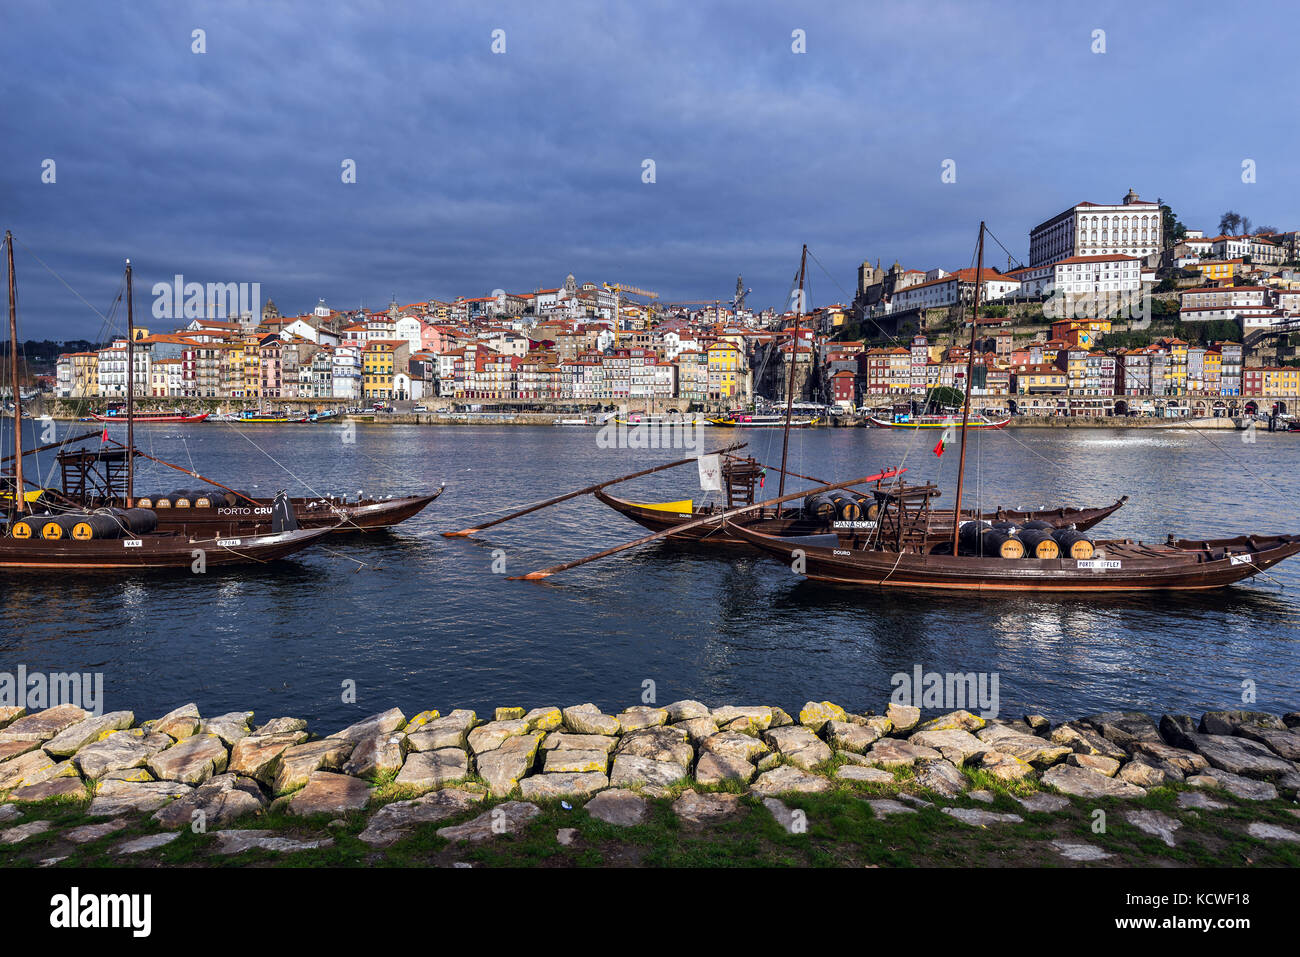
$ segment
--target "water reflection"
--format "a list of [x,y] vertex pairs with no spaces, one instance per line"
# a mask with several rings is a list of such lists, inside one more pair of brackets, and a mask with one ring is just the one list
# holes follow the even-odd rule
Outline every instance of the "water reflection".
[[[461,541],[437,535],[596,480],[678,457],[677,453],[598,449],[594,430],[359,426],[355,446],[344,446],[332,429],[262,427],[248,432],[283,468],[227,427],[166,428],[141,440],[142,447],[239,487],[309,493],[293,476],[324,492],[406,494],[448,481],[448,491],[424,513],[390,533],[342,536],[277,566],[162,575],[56,576],[5,574],[0,612],[0,669],[104,670],[111,704],[152,716],[192,699],[206,712],[249,709],[340,724],[394,704],[407,709],[587,702],[620,708],[639,701],[643,681],[655,680],[659,700],[762,701],[797,709],[808,698],[830,698],[856,708],[881,708],[898,670],[999,671],[1003,707],[1066,715],[1115,707],[1181,710],[1239,705],[1242,679],[1258,681],[1261,707],[1291,711],[1300,699],[1300,561],[1269,570],[1279,583],[1173,596],[959,596],[882,593],[806,582],[769,558],[666,542],[579,568],[542,583],[510,582],[490,572],[494,550],[504,549],[509,575],[571,559],[638,537],[644,531],[590,498],[578,499]],[[1131,501],[1098,530],[1110,536],[1161,540],[1167,532],[1203,536],[1279,528],[1291,517],[1260,491],[1260,479],[1286,489],[1300,467],[1300,447],[1292,438],[1263,435],[1250,447],[1215,437],[1232,458],[1194,433],[1024,430],[982,435],[973,451],[968,493],[986,506],[1054,501],[1101,505],[1129,493]],[[807,474],[846,476],[907,459],[912,478],[939,478],[950,494],[953,469],[904,432],[827,429],[791,439],[791,467]],[[691,468],[651,475],[622,489],[633,501],[701,497]],[[750,436],[752,453],[769,464],[780,456],[780,436]],[[340,702],[340,682],[355,680],[362,696],[355,706]],[[705,438],[714,448],[734,438],[720,431]],[[149,480],[167,490],[179,484],[159,474]]]

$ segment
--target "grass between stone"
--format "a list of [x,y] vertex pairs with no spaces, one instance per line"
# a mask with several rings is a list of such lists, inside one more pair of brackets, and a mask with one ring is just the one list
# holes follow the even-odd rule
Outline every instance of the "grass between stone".
[[[215,853],[216,839],[184,829],[173,842],[152,851],[127,855],[113,853],[121,842],[161,831],[147,815],[128,817],[126,826],[93,842],[76,846],[61,835],[71,828],[107,820],[86,816],[87,800],[58,800],[22,806],[22,823],[47,819],[53,829],[16,845],[0,846],[0,867],[38,866],[54,857],[53,867],[376,867],[450,866],[458,862],[476,867],[745,867],[1074,866],[1050,846],[1055,839],[1090,844],[1114,855],[1089,866],[1300,866],[1300,843],[1256,840],[1245,831],[1256,820],[1300,831],[1295,805],[1286,801],[1244,802],[1222,791],[1205,792],[1228,808],[1211,811],[1178,808],[1176,788],[1157,788],[1139,800],[1073,801],[1062,811],[1034,814],[1012,799],[1039,790],[1029,782],[1007,784],[978,769],[965,769],[972,787],[994,793],[993,804],[918,792],[909,769],[902,769],[891,786],[833,781],[831,792],[781,795],[787,806],[805,811],[807,832],[789,835],[742,783],[694,789],[743,794],[738,815],[697,827],[680,822],[670,804],[688,785],[672,788],[668,797],[650,798],[646,821],[635,827],[616,827],[593,818],[582,809],[582,799],[535,802],[542,812],[519,831],[478,842],[449,842],[435,834],[439,828],[473,818],[501,801],[488,798],[470,811],[437,823],[422,824],[392,846],[376,849],[358,839],[373,812],[384,804],[417,796],[420,792],[380,780],[367,811],[307,818],[291,816],[280,807],[239,820],[233,827],[271,830],[284,837],[335,839],[331,847],[290,853],[253,850],[230,856]],[[1181,822],[1173,848],[1124,820],[1125,810],[1158,810]],[[1021,815],[1023,822],[973,827],[940,812],[942,806],[967,807]],[[867,800],[897,797],[901,789],[925,798],[935,805],[878,819]],[[575,828],[575,840],[566,846],[556,839],[559,828]],[[832,773],[840,758],[819,769]]]

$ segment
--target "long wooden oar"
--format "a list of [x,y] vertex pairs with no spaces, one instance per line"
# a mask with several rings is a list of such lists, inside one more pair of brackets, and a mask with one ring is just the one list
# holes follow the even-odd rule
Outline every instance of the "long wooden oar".
[[[45,451],[64,445],[79,442],[89,438],[98,437],[102,434],[98,431],[70,438],[29,449],[24,449],[23,455],[26,456]],[[14,457],[11,453],[0,460],[0,464],[9,463]]]
[[[623,482],[639,477],[698,461],[696,456],[657,466],[592,485],[545,501],[481,525],[456,531],[442,533],[444,537],[465,537],[534,512],[549,506]],[[737,443],[705,454],[722,454],[745,447],[748,443]]]
[[519,576],[510,576],[508,580],[538,580],[612,555],[637,546],[707,524],[716,523],[731,517],[765,507],[776,505],[812,494],[835,490],[893,477],[902,473],[907,469],[894,468],[873,475],[839,483],[828,484],[818,488],[807,489],[762,502],[744,506],[679,525],[594,554],[580,559]]
[[[135,449],[134,454],[188,475],[206,483],[222,489],[235,495],[254,505],[260,504],[257,500],[204,476],[197,472],[152,456]],[[126,445],[113,439],[108,439],[110,443],[126,450]]]

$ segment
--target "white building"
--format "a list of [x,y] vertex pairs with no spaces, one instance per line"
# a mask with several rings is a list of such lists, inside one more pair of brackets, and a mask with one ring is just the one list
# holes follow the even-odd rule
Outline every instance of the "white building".
[[361,398],[361,377],[362,371],[361,350],[353,347],[339,346],[334,351],[332,373],[332,386],[334,399],[356,400]]
[[[119,339],[107,348],[99,350],[97,369],[99,395],[111,398],[125,398],[127,381],[127,344],[125,339]],[[149,395],[150,371],[150,357],[148,349],[139,347],[134,350],[134,371],[133,390],[136,397]]]
[[[890,300],[886,310],[891,313],[913,309],[939,308],[954,305],[961,301],[968,301],[973,295],[975,280],[975,269],[967,268],[909,286],[895,293]],[[1021,284],[1018,279],[985,268],[981,275],[981,302],[988,302],[1014,296],[1019,292]]]
[[1252,255],[1252,236],[1232,236],[1222,235],[1211,240],[1211,254],[1214,258],[1228,260],[1248,257]]
[[419,351],[422,346],[422,337],[424,322],[416,316],[403,316],[394,321],[394,338],[407,341],[410,347],[411,352]]
[[1106,205],[1082,202],[1035,227],[1030,231],[1030,266],[1047,265],[1070,257],[1115,254],[1144,258],[1159,253],[1162,248],[1162,219],[1159,204],[1141,201],[1131,189],[1119,205]]
[[1052,267],[1054,290],[1065,294],[1082,294],[1093,295],[1122,292],[1140,291],[1142,280],[1142,266],[1139,257],[1114,254],[1089,256],[1073,256],[1055,262]]
[[1179,320],[1184,322],[1240,320],[1245,328],[1251,329],[1265,327],[1274,324],[1275,317],[1280,316],[1282,311],[1268,305],[1246,306],[1234,306],[1184,305],[1179,311]]

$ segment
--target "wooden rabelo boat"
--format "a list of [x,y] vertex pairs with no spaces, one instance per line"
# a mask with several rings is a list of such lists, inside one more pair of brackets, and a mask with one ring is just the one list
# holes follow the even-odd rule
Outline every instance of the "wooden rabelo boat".
[[[267,533],[228,535],[206,532],[159,531],[154,511],[133,507],[133,457],[125,456],[125,508],[76,508],[39,512],[44,495],[35,504],[27,501],[21,419],[21,396],[15,395],[12,472],[4,476],[7,509],[4,535],[0,539],[0,568],[51,571],[118,571],[126,569],[183,569],[194,571],[229,565],[261,564],[294,554],[329,534],[330,528],[300,528],[285,493],[280,493],[272,507],[271,528]],[[16,306],[16,284],[11,233],[6,232],[5,243],[7,255],[11,382],[19,382]],[[128,347],[127,366],[127,410],[128,446],[132,440],[133,352],[133,307],[131,266],[128,260],[126,273]]]
[[[742,505],[753,505],[757,500],[757,483],[765,468],[753,459],[727,456],[722,467],[725,502],[696,505],[692,499],[659,503],[637,503],[617,497],[600,488],[593,493],[598,500],[638,524],[654,532],[668,532],[667,539],[744,547],[751,543],[732,532],[731,525],[739,524],[775,536],[802,536],[828,533],[841,529],[866,529],[875,528],[884,495],[932,498],[940,493],[934,485],[899,485],[895,487],[877,487],[861,492],[850,490],[821,504],[820,512],[809,504],[819,498],[814,495],[792,507],[760,508],[724,523],[720,516]],[[1094,507],[1063,507],[1026,510],[1000,507],[991,511],[963,511],[962,520],[1022,523],[1029,521],[1045,522],[1053,527],[1088,529],[1103,521],[1126,503],[1127,495],[1109,505]],[[953,509],[931,510],[930,538],[951,539]],[[698,526],[695,520],[713,517],[715,521]],[[681,533],[672,530],[689,525]]]
[[[272,530],[274,500],[225,486],[186,468],[136,450],[134,454],[206,483],[204,487],[135,496],[134,506],[155,511],[160,531],[178,531],[190,534],[255,534]],[[391,528],[420,512],[443,493],[444,487],[414,496],[381,498],[324,496],[288,498],[300,528],[324,528],[337,535],[378,531]],[[66,449],[55,456],[63,478],[61,490],[47,490],[47,495],[54,504],[87,507],[119,507],[124,504],[123,479],[127,454],[125,446],[112,441],[112,447]]]
[[1128,540],[1086,540],[1083,551],[1060,549],[1055,558],[1004,557],[1000,554],[968,554],[961,547],[954,556],[950,537],[932,535],[923,517],[899,515],[896,501],[890,500],[874,533],[857,530],[798,537],[770,535],[750,525],[726,521],[729,533],[785,562],[810,579],[833,583],[907,589],[1001,592],[1015,591],[1110,592],[1211,589],[1246,579],[1300,551],[1300,535],[1266,535],[1204,540],[1169,540],[1161,545]]
[[[1051,532],[1009,523],[1001,529],[966,520],[954,526],[948,517],[948,536],[933,536],[928,495],[917,502],[885,493],[875,528],[843,529],[824,535],[795,537],[769,534],[743,523],[726,520],[730,533],[789,564],[796,572],[820,581],[878,588],[927,589],[985,592],[1062,592],[1119,593],[1220,588],[1247,579],[1300,551],[1300,535],[1274,534],[1198,540],[1170,537],[1161,545],[1125,539],[1094,541],[1076,530]],[[960,515],[970,403],[969,392],[964,403],[955,510]],[[971,346],[965,382],[971,381],[981,284],[976,282]],[[982,271],[984,223],[980,225],[976,276]]]

